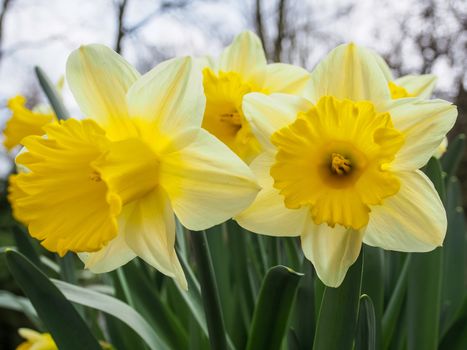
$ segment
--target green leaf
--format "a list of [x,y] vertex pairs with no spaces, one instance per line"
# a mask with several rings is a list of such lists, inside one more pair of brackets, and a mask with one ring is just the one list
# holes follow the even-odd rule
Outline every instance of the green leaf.
[[[306,259],[304,259],[301,270],[304,274],[300,281],[298,286],[294,308],[294,312],[292,316],[292,324],[293,332],[288,335],[295,338],[288,340],[297,346],[295,348],[306,350],[311,349],[313,345],[314,333],[316,327],[315,322],[315,311],[316,307],[315,302],[314,274],[314,270],[311,262]],[[318,305],[318,307],[321,303],[321,299]]]
[[377,349],[376,342],[376,326],[375,311],[374,306],[372,300],[368,295],[364,294],[360,298],[359,316],[358,325],[358,329],[356,341],[356,349],[362,350],[364,349],[373,350]]
[[384,304],[384,253],[382,249],[365,245],[364,244],[365,260],[365,264],[363,270],[362,289],[362,293],[366,294],[370,297],[375,313],[375,334],[376,348],[381,350],[382,344],[382,320]]
[[462,192],[459,182],[455,177],[451,177],[447,187],[447,208],[448,228],[443,246],[443,271],[441,315],[441,333],[443,336],[454,322],[456,314],[462,306],[463,299],[466,292],[464,287],[465,265],[462,261],[465,261],[465,244],[466,240],[465,235],[466,229],[464,212],[462,206]]
[[208,328],[210,344],[213,349],[226,350],[227,348],[227,340],[225,326],[216,283],[210,252],[209,251],[205,232],[197,232],[191,231],[191,236],[193,247],[194,256],[198,271],[204,308]]
[[[298,284],[302,275],[284,266],[275,266],[268,271],[263,281],[258,298],[253,316],[246,349],[248,350],[263,349],[270,349],[268,350],[280,349],[282,342],[286,335],[288,330],[288,322]],[[310,317],[312,314],[312,310],[310,310]]]
[[101,311],[113,316],[125,323],[137,333],[148,345],[153,350],[162,349],[166,349],[170,348],[152,328],[144,318],[135,310],[123,302],[113,297],[91,290],[87,289],[54,279],[53,282],[60,290],[64,294],[66,298],[75,303]]
[[349,269],[343,283],[337,288],[326,287],[324,293],[320,309],[317,327],[315,335],[313,350],[348,350],[352,349],[356,329],[363,268],[363,249],[358,259]]
[[467,349],[467,294],[466,296],[461,309],[455,322],[443,338],[439,347],[440,350],[463,350]]
[[441,290],[442,248],[438,248],[433,251],[426,253],[412,253],[408,278],[407,303],[407,316],[408,330],[407,337],[409,350],[416,350],[420,349],[429,350],[433,350],[437,349],[438,341],[440,312]]
[[65,120],[69,118],[69,114],[64,105],[61,98],[57,92],[56,89],[49,79],[45,73],[41,68],[36,66],[35,68],[35,72],[38,80],[54,111],[56,115],[59,120]]
[[443,203],[445,203],[446,199],[446,195],[445,184],[442,170],[441,165],[438,159],[432,157],[427,164],[425,168],[425,173],[430,179],[433,183]]
[[126,280],[131,287],[129,291],[131,294],[134,308],[149,322],[158,335],[160,335],[171,348],[178,349],[184,349],[188,347],[188,336],[186,331],[181,325],[179,321],[167,306],[156,291],[155,287],[151,285],[135,262],[131,262],[122,267]]
[[42,323],[38,317],[37,318],[37,313],[31,303],[28,299],[24,297],[18,296],[8,291],[0,290],[0,308],[11,310],[24,313],[35,326],[39,329],[43,329]]
[[45,275],[26,258],[21,254],[14,251],[6,251],[6,258],[8,266],[13,276],[18,284],[34,306],[38,315],[54,339],[59,348],[69,350],[78,349],[101,350],[101,347],[81,317],[73,306]]
[[441,160],[442,165],[443,169],[447,174],[447,180],[451,177],[456,175],[458,168],[463,156],[465,144],[465,134],[459,134],[449,145],[447,152],[443,156]]
[[401,312],[403,303],[405,299],[407,288],[407,282],[408,274],[410,263],[411,256],[407,254],[407,256],[393,292],[384,313],[382,322],[383,336],[383,349],[388,349],[390,344],[397,325],[398,320],[400,317]]
[[19,252],[29,259],[32,263],[42,270],[44,271],[44,267],[40,260],[39,256],[33,244],[38,242],[33,242],[31,238],[28,233],[17,225],[14,225],[13,228],[14,238]]

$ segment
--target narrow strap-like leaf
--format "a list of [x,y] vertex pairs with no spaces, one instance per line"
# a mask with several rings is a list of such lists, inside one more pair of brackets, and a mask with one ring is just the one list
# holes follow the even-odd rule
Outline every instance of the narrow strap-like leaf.
[[6,252],[6,258],[8,266],[14,278],[23,291],[30,300],[47,329],[52,335],[57,345],[61,349],[74,350],[84,349],[95,350],[101,350],[100,345],[91,332],[84,321],[73,306],[49,279],[42,272],[20,253],[11,250]]
[[372,300],[368,295],[364,294],[360,298],[359,318],[358,325],[358,329],[356,341],[356,349],[363,350],[365,349],[370,350],[376,350],[376,326],[375,311],[374,306]]
[[[286,337],[288,328],[288,322],[298,284],[302,275],[284,266],[275,266],[268,271],[263,281],[257,301],[250,330],[246,350],[265,349],[272,350],[281,349],[282,340]],[[312,310],[310,310],[310,316],[312,316]]]
[[35,72],[38,80],[54,111],[56,115],[59,120],[65,120],[69,118],[69,114],[64,105],[61,98],[58,93],[56,89],[47,76],[43,70],[39,67],[35,67]]

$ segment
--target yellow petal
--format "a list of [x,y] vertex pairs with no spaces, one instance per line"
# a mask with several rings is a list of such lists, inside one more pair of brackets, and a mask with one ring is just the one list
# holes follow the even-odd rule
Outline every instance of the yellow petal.
[[333,96],[340,99],[350,99],[354,101],[361,101],[365,100],[377,103],[391,98],[385,73],[381,68],[380,63],[373,52],[367,49],[351,43],[339,46],[330,52],[326,58],[311,72],[311,80],[305,96],[315,103],[323,96]]
[[431,74],[426,74],[422,75],[407,75],[397,79],[394,81],[397,85],[401,86],[407,90],[411,95],[425,99],[429,99],[431,96],[437,80],[436,76]]
[[300,112],[305,112],[312,108],[312,104],[307,100],[298,96],[277,93],[269,95],[258,93],[250,93],[245,96],[243,100],[243,112],[250,123],[255,134],[264,149],[271,149],[272,145],[270,141],[271,135],[278,130],[293,122]]
[[18,218],[27,223],[31,235],[40,240],[47,249],[63,255],[68,251],[81,252],[98,251],[117,235],[116,217],[121,210],[121,201],[95,173],[90,164],[107,150],[108,142],[103,131],[93,120],[78,121],[70,119],[60,124],[51,124],[45,127],[47,138],[32,136],[25,138],[23,142],[27,150],[16,158],[16,162],[28,168],[29,172],[20,174],[14,179],[20,191],[14,203]]
[[273,180],[269,173],[269,169],[274,162],[274,154],[269,152],[264,152],[253,161],[250,166],[257,178],[259,183],[262,188],[255,200],[248,208],[235,217],[235,220],[243,227],[248,230],[256,233],[274,236],[298,236],[302,231],[303,225],[308,212],[308,208],[292,209],[286,208],[284,204],[284,198],[277,189],[273,188]]
[[304,69],[300,67],[288,64],[277,63],[267,65],[266,70],[266,78],[262,90],[264,92],[278,92],[292,94],[301,94],[310,79],[310,73]]
[[407,252],[424,252],[432,250],[438,246],[442,245],[445,236],[447,225],[445,209],[431,181],[420,171],[413,172],[401,172],[396,174],[402,184],[397,194],[384,200],[383,205],[371,207],[370,221],[365,232],[364,243],[386,249]]
[[404,98],[393,100],[383,108],[391,114],[392,119],[395,128],[403,133],[406,141],[396,156],[396,158],[392,165],[392,169],[397,170],[414,170],[423,167],[434,154],[448,131],[453,127],[457,117],[457,111],[456,107],[448,102],[441,100],[420,100],[412,98]]
[[[95,273],[103,273],[115,270],[119,267],[124,265],[136,256],[134,252],[129,248],[125,240],[124,235],[121,231],[113,240],[108,243],[105,247],[98,251],[93,253],[79,253],[78,255],[85,265],[85,267]],[[121,228],[124,224],[120,218],[119,227]],[[125,211],[126,207],[122,210]]]
[[121,228],[124,232],[126,242],[136,255],[161,272],[175,279],[183,289],[187,289],[187,283],[174,249],[175,239],[175,218],[168,198],[162,189],[157,189],[144,197],[127,204],[121,216],[121,222],[125,225]]
[[8,108],[11,110],[12,114],[10,118],[6,123],[4,131],[4,139],[3,144],[8,150],[12,150],[16,146],[20,144],[22,139],[27,136],[34,135],[40,136],[44,134],[43,126],[44,126],[56,120],[54,113],[43,113],[31,111],[25,105],[27,100],[22,96],[16,96],[8,101]]
[[311,261],[319,277],[324,284],[330,287],[338,287],[343,281],[348,269],[357,259],[361,249],[362,241],[362,232],[350,229],[347,229],[342,226],[338,225],[332,228],[326,224],[315,225],[311,217],[305,225],[305,229],[301,237],[301,245],[306,258]]
[[72,52],[67,61],[66,73],[68,84],[84,115],[99,122],[107,130],[107,136],[113,139],[118,139],[128,134],[128,116],[126,100],[125,96],[129,88],[139,78],[139,73],[126,61],[114,51],[102,45],[94,44],[83,46]]
[[238,73],[247,81],[256,81],[261,84],[264,80],[264,75],[266,72],[266,59],[263,47],[259,38],[253,33],[249,31],[245,31],[238,35],[234,40],[232,44],[225,48],[220,58],[219,69],[221,71],[228,72],[232,71]]
[[200,127],[205,107],[205,97],[203,92],[202,77],[201,71],[197,69],[190,57],[183,57],[169,60],[158,65],[136,82],[128,92],[128,104],[130,115],[134,118],[141,118],[152,123],[165,133],[174,134],[191,127]]
[[162,155],[160,161],[160,185],[167,191],[176,215],[184,226],[193,230],[201,230],[221,223],[237,214],[251,203],[258,192],[259,188],[250,169],[226,146],[202,128],[196,138],[191,144],[176,152]]

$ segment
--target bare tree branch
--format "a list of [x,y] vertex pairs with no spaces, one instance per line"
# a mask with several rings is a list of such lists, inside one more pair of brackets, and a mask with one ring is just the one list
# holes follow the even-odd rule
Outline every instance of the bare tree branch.
[[122,42],[125,36],[126,32],[124,26],[124,15],[128,4],[128,0],[121,0],[117,7],[117,34],[116,41],[114,46],[115,50],[118,54],[122,52]]
[[274,62],[280,62],[281,58],[283,43],[286,23],[286,0],[279,0],[278,8],[277,31],[277,35],[275,40],[274,49]]
[[255,23],[256,31],[263,45],[265,51],[267,54],[267,44],[265,36],[263,21],[263,14],[262,9],[261,0],[256,0],[255,5]]
[[11,5],[12,0],[4,0],[1,7],[0,12],[0,59],[1,61],[3,50],[2,51],[2,46],[4,35],[4,20],[7,12],[9,8],[9,5]]

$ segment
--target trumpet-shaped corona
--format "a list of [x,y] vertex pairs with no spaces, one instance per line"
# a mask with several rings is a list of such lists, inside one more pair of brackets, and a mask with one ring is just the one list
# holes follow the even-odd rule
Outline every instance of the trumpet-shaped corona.
[[276,160],[271,169],[274,185],[284,197],[286,207],[294,209],[307,205],[311,207],[311,214],[316,225],[325,223],[332,227],[338,224],[348,228],[359,229],[367,225],[369,219],[370,205],[380,205],[385,198],[395,194],[399,189],[399,180],[388,168],[404,141],[403,135],[394,128],[389,113],[376,113],[372,104],[368,102],[354,102],[347,100],[340,100],[333,97],[322,97],[310,111],[303,113],[291,124],[277,131],[271,138],[272,143],[277,147]]

